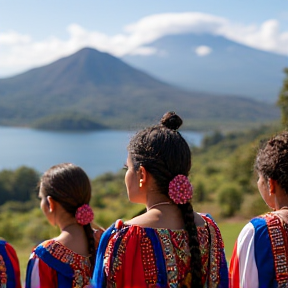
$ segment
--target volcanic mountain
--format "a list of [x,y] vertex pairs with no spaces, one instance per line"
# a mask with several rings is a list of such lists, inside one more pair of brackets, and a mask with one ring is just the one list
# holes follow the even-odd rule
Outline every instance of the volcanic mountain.
[[100,125],[113,128],[135,128],[160,118],[167,110],[174,110],[183,118],[187,128],[205,128],[210,129],[217,125],[243,124],[254,122],[270,121],[279,117],[279,111],[272,105],[255,101],[244,97],[235,97],[215,95],[196,91],[186,91],[159,80],[142,71],[132,67],[114,56],[89,48],[85,48],[72,55],[60,59],[48,65],[36,68],[10,78],[0,79],[0,124],[11,125],[33,126],[40,118],[42,125],[48,119],[61,116],[70,118],[79,115],[93,119]]

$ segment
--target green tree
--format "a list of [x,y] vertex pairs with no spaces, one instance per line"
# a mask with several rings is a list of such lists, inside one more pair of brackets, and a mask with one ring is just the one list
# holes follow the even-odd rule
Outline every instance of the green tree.
[[34,169],[23,166],[14,171],[14,195],[13,200],[21,201],[27,201],[33,198],[34,196],[36,199],[37,191],[37,185],[39,181],[39,174]]
[[39,180],[39,174],[33,169],[23,166],[14,171],[8,170],[4,170],[0,172],[0,205],[1,205],[8,201],[17,201],[21,202],[28,201],[35,196],[36,198],[36,190],[37,184]]
[[225,183],[219,188],[218,201],[218,202],[221,208],[221,212],[222,216],[227,217],[231,217],[235,215],[235,214],[240,208],[243,201],[243,194],[241,190],[236,184],[232,183]]
[[283,81],[283,85],[279,95],[278,101],[277,103],[281,110],[281,121],[283,125],[283,126],[288,127],[288,68],[286,68],[285,67],[284,72],[286,75],[286,76]]

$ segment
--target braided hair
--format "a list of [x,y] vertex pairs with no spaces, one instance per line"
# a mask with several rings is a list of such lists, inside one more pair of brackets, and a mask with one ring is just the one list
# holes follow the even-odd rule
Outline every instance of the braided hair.
[[[191,166],[191,152],[187,143],[177,130],[182,124],[182,119],[173,112],[167,112],[162,118],[159,124],[144,129],[135,134],[132,138],[128,146],[128,151],[131,157],[134,168],[137,171],[141,165],[152,175],[160,192],[168,196],[169,182],[175,177],[180,174],[188,176]],[[192,204],[189,202],[185,204],[178,204],[185,224],[185,229],[188,233],[189,237],[189,244],[191,255],[191,260],[192,288],[203,287],[201,279],[201,271],[202,265],[198,239],[197,234],[197,228],[195,224]]]
[[[70,163],[64,163],[53,166],[45,172],[41,178],[40,182],[42,186],[44,196],[50,196],[62,206],[67,212],[73,216],[75,216],[77,209],[83,205],[89,203],[91,196],[91,186],[90,181],[86,173],[81,168]],[[95,265],[95,255],[96,251],[95,244],[94,233],[90,223],[83,226],[87,239],[90,258],[91,268],[92,272]]]
[[288,132],[285,131],[272,138],[263,144],[259,149],[255,162],[255,170],[260,174],[267,180],[270,178],[277,181],[280,186],[285,190],[286,194],[288,194]]

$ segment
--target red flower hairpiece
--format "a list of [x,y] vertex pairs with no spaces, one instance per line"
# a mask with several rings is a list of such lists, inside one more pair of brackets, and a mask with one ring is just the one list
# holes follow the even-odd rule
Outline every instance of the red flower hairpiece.
[[193,188],[187,176],[183,175],[178,175],[172,179],[169,184],[169,190],[168,194],[170,198],[171,199],[172,199],[174,203],[179,204],[184,204],[186,203],[192,198],[193,194]]
[[75,219],[76,217],[77,223],[79,223],[81,225],[86,225],[90,223],[91,223],[94,218],[94,214],[91,208],[88,204],[84,204],[76,210]]

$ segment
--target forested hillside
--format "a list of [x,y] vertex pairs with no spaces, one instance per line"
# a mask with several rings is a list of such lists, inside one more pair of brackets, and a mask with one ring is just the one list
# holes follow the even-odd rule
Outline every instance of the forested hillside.
[[273,121],[279,118],[279,110],[274,104],[261,102],[241,96],[241,92],[237,91],[237,97],[226,94],[207,93],[196,91],[187,91],[163,82],[145,73],[130,66],[121,60],[109,54],[100,52],[94,49],[85,48],[72,55],[58,60],[48,65],[36,68],[16,76],[0,80],[0,125],[30,126],[43,129],[62,130],[100,129],[104,127],[119,129],[133,129],[153,122],[156,115],[163,115],[167,110],[175,111],[185,119],[185,129],[210,131],[220,127],[227,130],[256,125],[260,123]]

